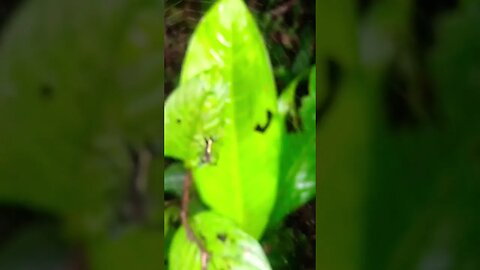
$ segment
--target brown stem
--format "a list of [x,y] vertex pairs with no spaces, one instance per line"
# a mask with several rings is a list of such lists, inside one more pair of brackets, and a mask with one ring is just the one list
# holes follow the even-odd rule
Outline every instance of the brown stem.
[[195,235],[193,231],[188,222],[188,212],[189,196],[190,190],[192,183],[192,178],[191,171],[188,171],[185,177],[183,188],[182,204],[181,211],[181,222],[185,229],[187,236],[189,240],[194,242],[199,247],[201,254],[201,260],[202,270],[206,270],[208,262],[209,256],[208,252],[203,244]]

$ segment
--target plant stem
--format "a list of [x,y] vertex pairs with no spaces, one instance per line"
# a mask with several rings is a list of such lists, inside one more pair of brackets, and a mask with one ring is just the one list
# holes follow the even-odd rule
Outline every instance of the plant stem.
[[194,242],[199,247],[201,255],[201,260],[202,270],[206,270],[208,262],[209,256],[208,252],[203,244],[195,235],[193,231],[188,222],[188,213],[189,195],[192,182],[192,176],[191,171],[188,171],[185,177],[183,188],[182,204],[181,211],[181,221],[186,231],[187,237],[189,240]]

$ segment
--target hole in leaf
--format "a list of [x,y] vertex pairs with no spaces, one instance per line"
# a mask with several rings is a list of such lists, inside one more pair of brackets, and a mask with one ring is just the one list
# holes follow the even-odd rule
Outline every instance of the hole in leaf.
[[262,133],[266,131],[270,124],[272,116],[273,116],[272,112],[269,110],[267,110],[267,122],[263,127],[259,124],[257,124],[257,126],[255,128],[256,131]]
[[222,233],[221,233],[217,235],[217,237],[220,241],[225,242],[227,238],[226,234]]

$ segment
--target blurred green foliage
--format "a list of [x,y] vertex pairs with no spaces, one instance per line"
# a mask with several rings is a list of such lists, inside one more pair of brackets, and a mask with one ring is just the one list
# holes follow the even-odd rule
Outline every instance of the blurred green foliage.
[[480,223],[478,216],[480,209],[480,157],[478,153],[480,138],[480,86],[479,60],[480,42],[480,1],[355,1],[351,0],[333,1],[326,0],[317,2],[317,67],[325,73],[319,83],[321,96],[317,128],[319,185],[317,216],[319,225],[317,251],[319,269],[479,269]]
[[[9,13],[2,26],[0,43],[0,269],[133,269],[156,269],[161,263],[162,230],[161,191],[163,168],[160,155],[163,109],[163,47],[163,23],[161,1],[104,1],[90,0],[84,1],[24,1]],[[1,1],[2,8],[9,6],[7,2]]]

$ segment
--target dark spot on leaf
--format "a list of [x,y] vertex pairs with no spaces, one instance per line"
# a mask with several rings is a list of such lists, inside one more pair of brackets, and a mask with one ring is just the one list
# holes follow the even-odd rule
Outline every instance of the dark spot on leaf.
[[227,238],[226,234],[222,233],[218,234],[217,233],[217,237],[220,241],[225,242]]
[[181,123],[181,119],[177,119],[176,121],[179,125]]
[[47,84],[44,84],[40,87],[39,91],[40,97],[43,99],[48,100],[52,99],[54,94],[54,90],[53,87]]
[[263,127],[259,124],[257,124],[257,126],[255,128],[256,131],[261,133],[265,132],[268,127],[269,127],[271,120],[271,119],[273,115],[271,111],[269,110],[267,110],[267,122]]

